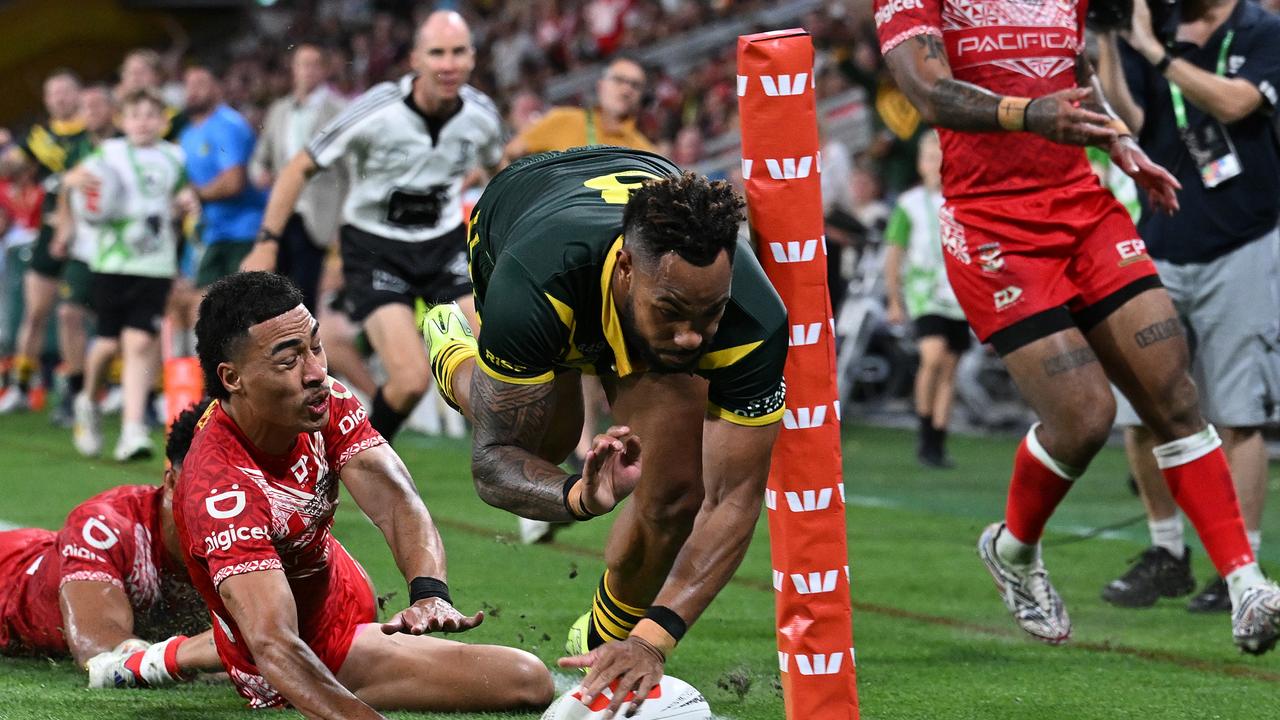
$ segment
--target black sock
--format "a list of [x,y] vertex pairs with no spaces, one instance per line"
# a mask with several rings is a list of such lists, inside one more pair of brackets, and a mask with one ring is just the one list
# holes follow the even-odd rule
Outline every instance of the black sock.
[[377,431],[390,443],[409,415],[402,414],[395,410],[386,402],[382,387],[379,387],[373,399],[373,407],[369,419],[371,426]]
[[918,415],[918,454],[927,454],[932,446],[933,428],[932,415]]
[[72,397],[82,392],[84,387],[84,373],[75,373],[67,376],[67,381],[68,395]]
[[934,448],[938,457],[945,457],[946,453],[945,448],[947,436],[947,430],[944,428],[933,428],[934,438]]

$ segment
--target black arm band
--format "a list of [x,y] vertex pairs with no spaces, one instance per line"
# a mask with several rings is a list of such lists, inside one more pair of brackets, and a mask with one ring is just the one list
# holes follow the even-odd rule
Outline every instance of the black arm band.
[[410,604],[415,604],[420,600],[434,597],[442,599],[452,606],[452,602],[447,585],[444,581],[431,577],[416,577],[409,583],[410,599]]
[[656,623],[664,629],[678,643],[687,632],[687,624],[680,616],[670,609],[664,606],[655,605],[649,607],[643,617]]
[[1166,52],[1158,62],[1154,66],[1156,70],[1160,75],[1164,75],[1169,68],[1174,58]]
[[570,503],[570,493],[575,484],[582,478],[581,474],[572,474],[567,477],[562,489],[562,500],[565,508],[569,515],[576,520],[581,521],[589,520],[597,516],[586,509],[584,505],[580,511],[572,507]]

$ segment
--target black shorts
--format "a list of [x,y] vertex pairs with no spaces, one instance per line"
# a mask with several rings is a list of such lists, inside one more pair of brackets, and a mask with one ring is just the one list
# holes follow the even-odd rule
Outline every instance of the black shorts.
[[131,328],[154,334],[159,333],[172,283],[172,278],[164,278],[92,273],[92,305],[97,317],[96,336],[106,338],[118,338],[123,328]]
[[917,339],[933,336],[941,336],[946,342],[948,349],[956,355],[962,354],[971,347],[971,337],[970,328],[966,321],[948,318],[938,315],[929,314],[921,316],[915,319],[914,324],[915,335]]
[[466,231],[463,225],[435,239],[418,242],[392,240],[373,235],[345,224],[340,230],[340,246],[344,278],[345,310],[354,322],[361,323],[378,308],[388,304],[399,303],[413,307],[419,297],[429,303],[449,302],[470,294],[472,289],[467,267]]

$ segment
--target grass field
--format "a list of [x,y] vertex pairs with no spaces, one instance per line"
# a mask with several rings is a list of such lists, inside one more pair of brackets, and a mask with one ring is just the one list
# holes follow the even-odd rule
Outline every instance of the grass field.
[[[1046,538],[1046,559],[1076,625],[1072,644],[1054,649],[1023,639],[1006,615],[973,549],[979,529],[999,516],[1015,439],[954,438],[955,471],[923,471],[912,461],[913,436],[901,431],[854,426],[845,433],[845,474],[861,716],[870,719],[1064,718],[1074,720],[1280,718],[1280,654],[1249,659],[1232,648],[1226,616],[1191,616],[1173,599],[1144,612],[1113,609],[1098,600],[1098,592],[1145,543],[1145,524],[1137,523],[1094,539],[1080,540],[1083,530],[1119,524],[1141,512],[1125,487],[1121,453],[1108,448],[1064,504]],[[482,607],[490,615],[470,639],[522,646],[553,663],[569,623],[585,609],[602,570],[600,551],[608,524],[599,520],[564,532],[553,546],[524,547],[513,541],[514,519],[479,502],[470,485],[464,443],[404,436],[398,445],[447,541],[452,593],[465,613]],[[767,531],[762,520],[745,564],[669,663],[668,670],[703,690],[718,716],[741,720],[783,717],[774,644]],[[114,484],[157,482],[161,462],[123,467],[106,462],[89,463],[75,456],[67,433],[30,418],[0,418],[0,521],[55,528],[74,503]],[[244,717],[238,697],[228,687],[206,684],[153,692],[88,692],[70,661],[0,659],[0,718],[202,719]],[[403,602],[405,592],[380,534],[348,499],[339,509],[334,532],[366,567],[380,592],[397,591],[393,606]],[[1211,567],[1198,547],[1193,550],[1198,581]],[[1271,510],[1266,527],[1279,528],[1280,510]],[[1263,561],[1280,561],[1274,539]]]

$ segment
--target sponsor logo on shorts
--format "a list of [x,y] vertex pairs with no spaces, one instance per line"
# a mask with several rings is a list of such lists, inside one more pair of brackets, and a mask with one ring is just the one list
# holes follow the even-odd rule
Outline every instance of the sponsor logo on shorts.
[[372,286],[373,290],[399,294],[408,293],[410,289],[409,285],[406,281],[395,275],[384,270],[374,270],[372,273]]
[[527,369],[523,366],[515,364],[500,358],[493,354],[491,350],[485,349],[485,359],[491,366],[507,370],[518,372],[523,372]]
[[887,0],[875,13],[875,22],[878,27],[882,27],[888,23],[897,13],[909,10],[916,10],[923,9],[923,4],[922,0]]
[[217,519],[228,519],[239,515],[244,509],[246,502],[245,493],[239,489],[238,484],[233,484],[230,490],[221,494],[215,490],[211,491],[210,497],[205,499],[206,510],[210,517]]
[[954,258],[963,264],[968,265],[972,262],[968,252],[964,228],[955,218],[951,208],[944,205],[939,213],[940,229],[944,249]]
[[1120,268],[1128,265],[1148,259],[1145,242],[1140,238],[1136,238],[1116,243],[1116,249],[1121,259],[1119,263]]
[[984,244],[978,247],[976,253],[980,268],[984,272],[990,274],[997,274],[1003,270],[1005,266],[1005,261],[1002,255],[1002,250],[998,242],[993,242]]
[[270,540],[270,535],[266,526],[248,527],[238,527],[233,524],[223,530],[212,533],[204,538],[205,547],[207,552],[211,553],[216,550],[227,551],[237,542],[253,540]]
[[995,308],[997,312],[1003,311],[1016,303],[1022,298],[1023,292],[1022,288],[1015,286],[1009,286],[993,294]]

